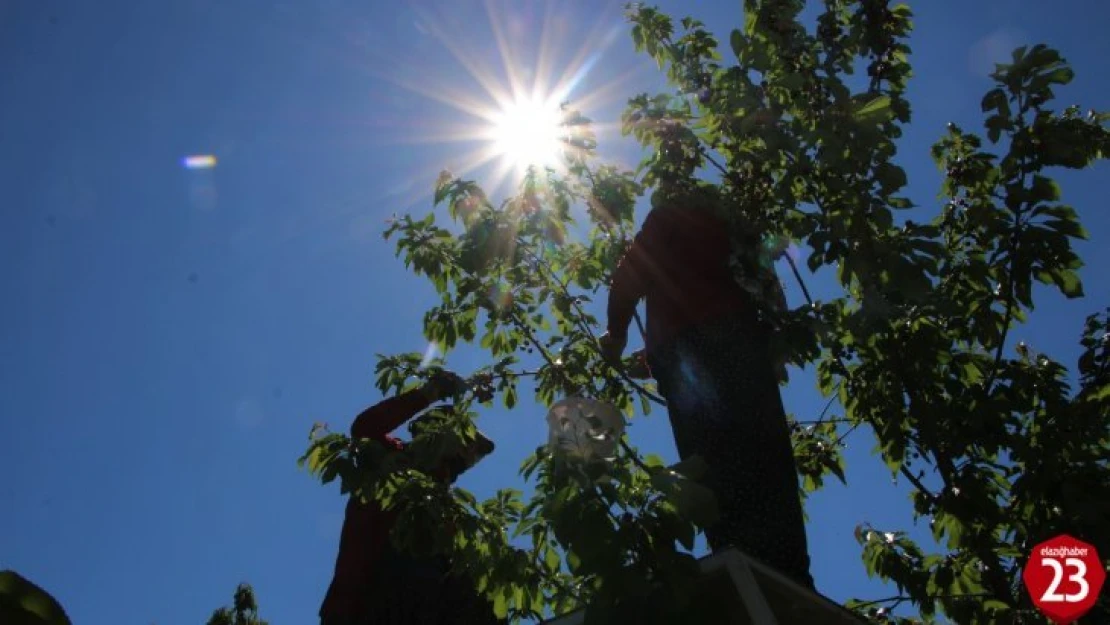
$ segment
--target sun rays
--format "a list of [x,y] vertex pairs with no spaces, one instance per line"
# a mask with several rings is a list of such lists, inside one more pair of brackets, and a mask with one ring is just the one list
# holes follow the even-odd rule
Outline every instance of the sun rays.
[[[560,105],[568,101],[589,116],[593,109],[613,104],[623,95],[618,87],[629,78],[630,72],[619,73],[618,79],[587,88],[583,84],[605,52],[624,32],[619,10],[598,9],[588,20],[560,8],[560,2],[526,5],[486,0],[484,19],[473,12],[451,15],[444,4],[438,12],[424,6],[410,5],[418,18],[418,30],[448,52],[461,70],[447,80],[428,79],[433,74],[395,66],[382,77],[407,91],[452,109],[444,118],[421,122],[421,131],[402,138],[404,143],[450,146],[450,169],[460,176],[476,176],[490,192],[504,192],[520,181],[529,168],[561,170],[565,150],[570,150]],[[573,31],[586,22],[591,25],[584,37]],[[594,124],[596,132],[616,125]]]

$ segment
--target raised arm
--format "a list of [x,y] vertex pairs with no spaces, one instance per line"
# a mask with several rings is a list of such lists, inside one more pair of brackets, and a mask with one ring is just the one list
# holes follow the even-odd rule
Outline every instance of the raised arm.
[[609,294],[607,311],[608,323],[607,330],[610,336],[622,342],[627,336],[627,330],[635,311],[638,301],[645,296],[651,281],[652,252],[660,248],[665,230],[663,216],[661,210],[655,209],[648,214],[642,227],[635,237],[632,244],[619,263],[612,277]]
[[362,438],[381,439],[435,402],[461,393],[466,390],[466,383],[457,375],[447,370],[438,373],[423,386],[394,397],[387,398],[361,412],[355,419],[351,428],[351,437],[357,439]]
[[381,439],[426,408],[434,402],[435,398],[420,388],[384,400],[362,411],[355,419],[351,427],[351,437],[357,439],[366,438]]

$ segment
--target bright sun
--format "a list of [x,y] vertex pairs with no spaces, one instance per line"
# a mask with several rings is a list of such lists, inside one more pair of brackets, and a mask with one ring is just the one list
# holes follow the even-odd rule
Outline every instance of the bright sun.
[[501,111],[494,116],[490,137],[493,143],[493,152],[503,157],[508,165],[524,170],[531,166],[543,167],[558,165],[564,145],[559,107],[543,100],[519,97],[503,106]]
[[[621,82],[637,77],[635,72],[624,72],[621,78],[607,81],[594,77],[588,89],[585,81],[607,51],[626,31],[616,9],[598,20],[593,29],[567,31],[568,22],[551,8],[541,17],[531,8],[517,10],[514,0],[484,0],[490,28],[458,29],[476,17],[467,3],[405,3],[411,6],[433,4],[442,7],[435,10],[416,9],[415,29],[443,46],[456,63],[422,67],[419,57],[413,64],[382,56],[383,77],[403,88],[454,110],[426,118],[422,111],[412,120],[402,118],[387,124],[402,142],[466,145],[450,157],[449,168],[455,176],[479,179],[489,191],[512,192],[534,166],[542,176],[548,169],[563,174],[571,163],[587,156],[595,144],[594,132],[612,132],[614,126],[589,124],[563,109],[562,103],[573,101],[573,110],[588,111],[622,103]],[[495,42],[500,68],[487,52]],[[411,202],[420,195],[413,189]],[[556,3],[538,3],[550,7]]]

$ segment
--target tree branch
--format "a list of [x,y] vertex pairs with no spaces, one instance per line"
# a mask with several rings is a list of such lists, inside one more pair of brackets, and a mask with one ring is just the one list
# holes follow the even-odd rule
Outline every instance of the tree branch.
[[[585,323],[586,313],[579,303],[577,298],[571,295],[568,288],[555,278],[553,273],[544,261],[525,247],[521,248],[532,258],[538,271],[546,271],[553,281],[560,286],[561,293],[569,300],[577,315],[575,322],[584,333],[590,338],[593,345],[597,348],[598,340],[589,325]],[[667,406],[666,400],[646,388],[634,380],[622,369],[609,365],[624,381],[650,400],[663,407]],[[601,351],[598,349],[599,357]]]
[[522,332],[535,349],[537,349],[549,366],[556,369],[560,368],[542,343],[535,335],[530,326],[522,321],[516,311],[512,310],[512,320]]
[[[1016,303],[1015,298],[1017,259],[1018,246],[1016,239],[1020,234],[1024,225],[1021,219],[1024,212],[1022,205],[1012,209],[1014,216],[1014,225],[1009,243],[1011,256],[1008,271],[1007,289],[1002,333],[995,351],[994,360],[990,374],[983,388],[985,393],[989,393],[992,386],[996,379],[1001,363],[1003,351],[1013,319],[1013,314]],[[1016,130],[1011,133],[1011,137],[1027,128],[1024,115],[1028,108],[1028,102],[1023,99],[1020,93],[1015,93],[1019,110],[1016,120]],[[1028,189],[1028,177],[1027,168],[1029,164],[1029,157],[1023,157],[1019,165],[1021,173],[1021,186],[1022,190]]]
[[651,469],[639,456],[635,449],[634,450],[623,435],[619,442],[622,448],[628,453],[630,457],[636,465],[647,473],[651,474]]
[[901,474],[907,478],[914,486],[916,488],[934,502],[937,500],[937,495],[924,486],[924,485],[917,477],[913,475],[905,465],[901,465],[900,470]]
[[784,255],[800,287],[807,302],[810,306],[814,306],[814,301],[811,296],[805,283],[793,259],[788,255]]
[[859,609],[881,604],[890,603],[890,610],[907,601],[911,601],[912,597],[905,595],[897,595],[881,599],[872,600],[860,603],[853,606],[855,609]]
[[795,420],[792,422],[801,425],[820,425],[824,423],[853,423],[854,419],[839,417],[838,418],[826,419],[802,420]]
[[[736,176],[735,172],[729,170],[706,150],[699,140],[698,150],[702,157],[714,166],[729,182],[738,187],[742,186],[742,180]],[[795,206],[787,207],[792,211],[808,217],[811,215]],[[791,160],[792,156],[786,153],[787,160]]]
[[[825,416],[830,409],[832,405],[838,398],[839,391],[843,384],[843,380],[839,380],[828,401],[825,405],[816,421],[818,425],[824,420]],[[847,419],[833,419],[829,422],[850,421]]]
[[[858,609],[886,603],[890,603],[890,610],[905,602],[915,600],[915,598],[907,595],[897,595],[881,599],[872,600],[856,604],[852,607]],[[934,600],[970,599],[985,598],[995,597],[989,593],[968,593],[964,594],[942,594],[928,595],[924,598]]]
[[[837,440],[835,441],[834,445],[840,445],[843,441],[846,438],[856,430],[862,422],[856,422],[846,431],[842,434],[838,436]],[[846,418],[845,421],[849,421]]]

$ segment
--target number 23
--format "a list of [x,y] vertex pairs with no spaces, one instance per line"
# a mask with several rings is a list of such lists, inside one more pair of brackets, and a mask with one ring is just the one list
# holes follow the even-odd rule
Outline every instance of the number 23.
[[1088,595],[1090,590],[1086,577],[1087,570],[1084,562],[1077,558],[1069,558],[1065,559],[1065,566],[1074,567],[1076,572],[1068,577],[1069,581],[1079,584],[1081,590],[1075,594],[1061,594],[1057,592],[1064,575],[1064,567],[1057,558],[1046,558],[1042,560],[1042,564],[1054,570],[1053,580],[1041,598],[1045,602],[1060,602],[1073,603],[1083,601]]

